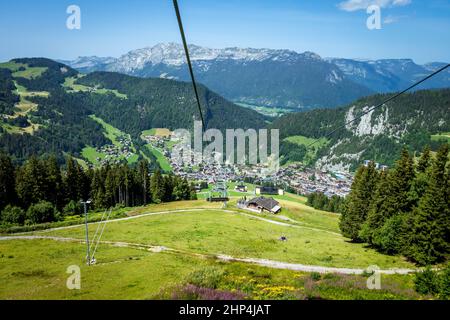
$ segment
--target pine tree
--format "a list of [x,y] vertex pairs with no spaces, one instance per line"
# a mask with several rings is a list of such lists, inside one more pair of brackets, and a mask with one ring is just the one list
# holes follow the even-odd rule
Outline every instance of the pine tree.
[[66,172],[63,180],[64,182],[64,188],[66,197],[68,203],[71,200],[76,201],[80,201],[81,199],[85,200],[81,191],[82,186],[80,185],[82,182],[81,169],[76,161],[71,157],[66,158]]
[[388,216],[386,208],[391,208],[393,204],[389,202],[393,199],[390,196],[390,181],[389,174],[386,170],[380,174],[378,183],[376,187],[374,196],[369,208],[367,219],[362,228],[360,233],[360,237],[366,242],[373,245],[373,237],[377,230],[382,227]]
[[47,184],[46,191],[47,195],[44,197],[47,199],[58,209],[61,210],[64,206],[64,196],[62,179],[61,172],[60,168],[57,162],[56,156],[53,155],[45,160],[45,164],[47,175]]
[[102,171],[101,169],[94,171],[94,174],[91,185],[91,197],[93,201],[95,208],[99,209],[102,208],[107,208],[108,204],[107,199],[105,192],[105,185],[104,180],[102,176]]
[[419,202],[419,206],[414,212],[414,224],[412,228],[412,239],[410,255],[414,260],[420,264],[432,264],[444,260],[450,249],[449,245],[450,217],[448,172],[446,172],[446,166],[448,159],[449,146],[446,144],[440,148],[432,165],[430,175],[429,183],[424,196]]
[[165,193],[164,184],[164,180],[159,169],[157,169],[151,178],[150,188],[153,202],[157,203],[161,203],[164,199]]
[[47,183],[46,170],[44,166],[40,160],[36,157],[32,156],[20,169],[16,177],[16,187],[18,196],[21,203],[24,208],[28,208],[32,204],[38,203],[43,200],[47,200],[46,197],[48,194],[47,187]]
[[428,168],[430,167],[431,161],[431,150],[429,146],[428,145],[423,149],[421,157],[419,159],[417,167],[417,171],[423,173],[425,173]]
[[[405,225],[405,220],[409,219],[410,213],[415,204],[415,200],[412,194],[412,187],[415,175],[413,159],[405,147],[402,151],[400,159],[396,163],[395,168],[387,173],[383,172],[377,185],[374,197],[371,203],[367,219],[362,228],[360,235],[365,241],[377,247],[386,252],[394,253],[394,251],[403,247],[407,237],[405,228],[399,227]],[[386,222],[389,225],[385,226]]]
[[0,212],[4,208],[9,204],[15,204],[17,201],[17,196],[15,188],[16,184],[15,179],[15,168],[12,162],[10,157],[0,151]]
[[138,167],[138,181],[141,189],[142,199],[142,204],[146,205],[147,204],[149,203],[149,197],[150,193],[149,188],[150,184],[149,177],[149,165],[148,161],[144,159],[139,162]]
[[361,241],[359,234],[363,224],[366,220],[369,209],[369,207],[373,197],[373,190],[374,190],[378,180],[378,174],[372,161],[367,167],[360,167],[357,172],[349,194],[343,208],[340,223],[340,228],[344,236],[348,237],[354,241]]

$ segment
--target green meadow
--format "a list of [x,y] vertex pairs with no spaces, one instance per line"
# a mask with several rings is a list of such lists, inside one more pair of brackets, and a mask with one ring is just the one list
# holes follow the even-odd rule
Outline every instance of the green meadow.
[[[320,274],[259,266],[252,263],[224,261],[217,257],[223,255],[246,259],[250,258],[314,266],[364,269],[371,265],[377,265],[381,268],[415,268],[401,257],[383,255],[360,244],[351,243],[339,234],[338,215],[319,211],[306,206],[300,196],[297,201],[279,199],[284,207],[280,215],[260,214],[239,210],[234,206],[238,198],[233,197],[225,209],[220,203],[209,203],[204,200],[175,202],[134,208],[124,208],[113,212],[113,219],[106,226],[101,243],[96,253],[97,264],[90,266],[85,265],[84,225],[76,225],[66,228],[37,231],[26,235],[58,237],[61,241],[55,239],[18,239],[0,240],[0,263],[1,299],[157,299],[188,298],[193,296],[185,292],[187,284],[207,287],[217,293],[228,292],[246,299],[414,299],[423,298],[413,291],[413,275],[383,275],[383,283],[387,286],[381,290],[367,290],[366,285],[367,275]],[[70,290],[65,286],[68,277],[67,268],[73,265],[79,266],[81,270],[81,290]],[[99,225],[91,222],[88,227],[91,240]],[[103,212],[90,213],[90,221],[98,220]],[[82,223],[82,216],[73,220],[74,223]],[[282,235],[288,238],[285,242],[278,240]]]

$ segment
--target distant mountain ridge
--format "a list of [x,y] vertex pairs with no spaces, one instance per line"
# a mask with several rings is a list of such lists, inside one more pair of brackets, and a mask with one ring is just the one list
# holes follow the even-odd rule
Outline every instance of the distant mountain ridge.
[[[402,90],[427,76],[447,64],[443,62],[434,62],[421,65],[416,64],[412,59],[392,59],[370,60],[356,60],[336,58],[326,58],[325,60],[338,66],[343,73],[350,79],[355,82],[368,87],[373,90],[380,93],[394,92]],[[417,87],[416,90],[446,88],[450,87],[450,70],[447,70]]]
[[[212,49],[190,44],[189,48],[197,79],[209,88],[230,100],[250,104],[277,107],[284,107],[306,109],[324,106],[333,107],[350,102],[360,97],[373,93],[371,90],[348,79],[336,66],[325,61],[317,54],[310,52],[300,53],[290,50],[283,50],[240,48]],[[96,56],[88,68],[77,68],[77,63],[64,62],[82,72],[101,71],[112,71],[142,77],[153,77],[166,78],[185,81],[189,81],[189,75],[186,68],[183,48],[180,44],[170,43],[132,51],[107,64],[102,61],[95,67]]]
[[[373,94],[399,91],[426,76],[444,64],[443,62],[434,62],[423,65],[419,65],[408,59],[359,60],[336,58],[323,58],[312,52],[298,53],[292,50],[272,49],[237,48],[213,49],[190,44],[189,49],[198,81],[231,101],[264,106],[296,108],[303,110],[322,107],[331,108],[347,104],[359,98]],[[162,43],[154,46],[131,51],[117,58],[82,57],[72,61],[61,61],[82,72],[103,71],[112,71],[142,77],[158,77],[186,81],[190,79],[186,68],[183,46],[175,43]],[[450,70],[424,84],[417,89],[445,88],[450,87]]]

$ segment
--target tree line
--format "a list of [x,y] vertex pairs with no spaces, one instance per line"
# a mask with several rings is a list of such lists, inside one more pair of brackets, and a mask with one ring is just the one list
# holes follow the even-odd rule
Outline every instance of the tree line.
[[405,148],[393,169],[382,172],[376,170],[374,163],[359,168],[357,172],[349,194],[342,208],[340,227],[342,234],[356,242],[365,242],[385,253],[392,254],[401,254],[420,265],[434,264],[448,260],[450,249],[450,190],[449,186],[450,178],[448,164],[449,145],[444,143],[433,157],[431,150],[426,146],[417,162]]
[[84,169],[77,161],[70,157],[66,158],[66,162],[63,166],[59,165],[55,156],[40,158],[33,156],[21,166],[15,166],[9,156],[0,152],[0,223],[6,225],[19,225],[51,222],[64,219],[64,215],[81,214],[80,200],[92,199],[91,209],[104,209],[119,205],[129,207],[165,202],[196,199],[196,194],[192,185],[185,179],[172,175],[163,175],[158,169],[150,175],[149,164],[146,160],[141,160],[134,168],[125,164],[109,165],[95,169]]
[[320,192],[312,192],[307,197],[307,205],[319,210],[337,213],[340,213],[344,202],[344,198],[334,195],[331,197],[327,197],[324,193]]

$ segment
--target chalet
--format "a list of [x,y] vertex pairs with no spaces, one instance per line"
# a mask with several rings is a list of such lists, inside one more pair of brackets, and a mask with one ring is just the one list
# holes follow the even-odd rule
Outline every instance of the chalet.
[[285,190],[274,187],[263,187],[259,186],[255,188],[255,194],[258,195],[284,195],[284,191]]
[[246,186],[242,184],[238,185],[235,186],[235,191],[240,192],[247,192],[247,186]]
[[252,211],[262,213],[260,212],[266,211],[275,214],[281,211],[281,208],[280,203],[272,198],[258,197],[257,197],[248,201],[242,200],[241,199],[238,203],[238,207]]

